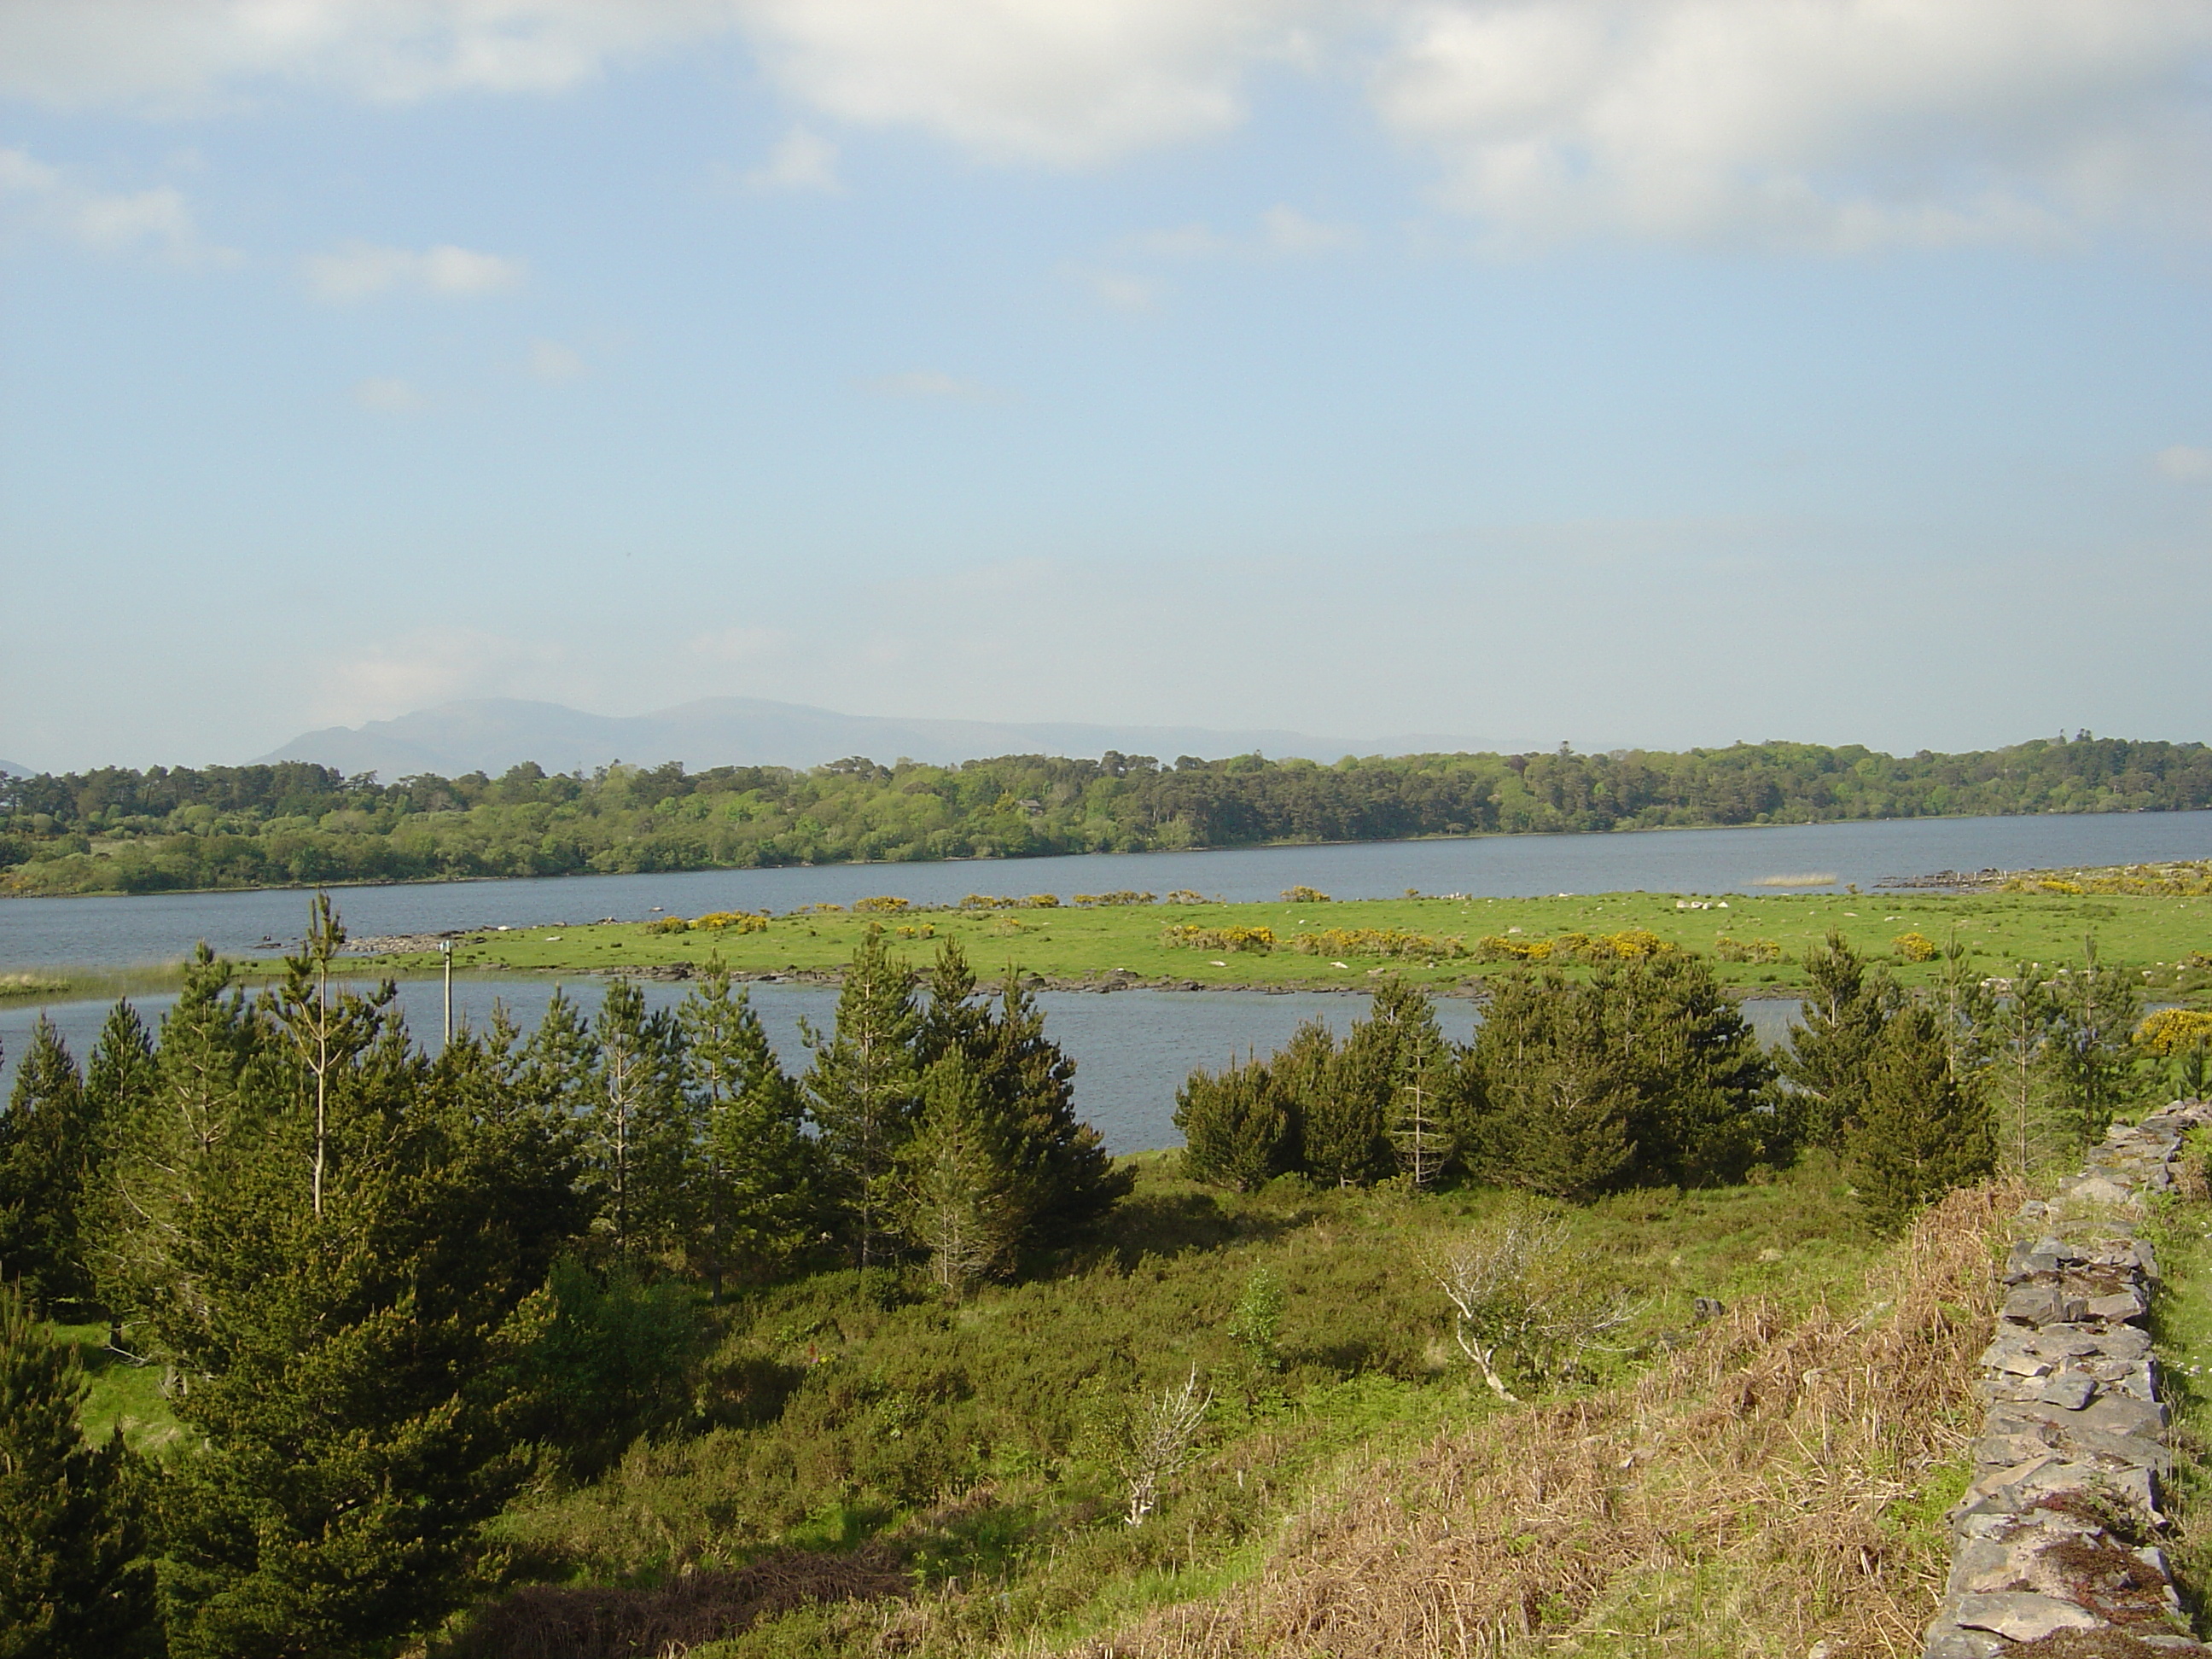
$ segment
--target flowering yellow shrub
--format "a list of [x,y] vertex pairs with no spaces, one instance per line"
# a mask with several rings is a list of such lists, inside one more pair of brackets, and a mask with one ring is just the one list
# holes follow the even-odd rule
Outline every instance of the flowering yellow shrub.
[[909,908],[909,900],[888,895],[860,898],[853,903],[852,908],[856,913],[896,914]]
[[727,931],[746,933],[765,931],[769,924],[767,915],[736,911],[708,914],[690,921],[679,916],[670,916],[646,924],[645,931],[649,933],[662,934],[679,933],[690,930]]
[[1295,885],[1282,891],[1281,897],[1284,902],[1291,903],[1325,903],[1333,902],[1330,896],[1309,886]]
[[690,925],[696,928],[714,931],[729,931],[743,934],[767,931],[769,918],[764,915],[741,911],[708,913],[695,920]]
[[1132,890],[1119,890],[1103,894],[1077,894],[1072,896],[1074,905],[1088,907],[1109,907],[1149,904],[1155,902],[1156,896],[1150,892],[1141,892]]
[[1162,943],[1171,947],[1261,953],[1272,951],[1277,942],[1273,932],[1269,927],[1234,925],[1217,929],[1200,928],[1194,924],[1172,925],[1163,930]]
[[1679,947],[1646,929],[1632,927],[1614,933],[1593,937],[1578,932],[1568,932],[1549,939],[1533,939],[1510,936],[1489,936],[1477,940],[1474,953],[1485,960],[1500,961],[1595,963],[1626,960],[1638,960],[1675,951]]
[[2184,1053],[2200,1043],[2212,1047],[2212,1013],[2171,1007],[2151,1013],[2139,1025],[2134,1034],[2134,1042],[2154,1054],[2169,1055]]
[[1920,963],[1935,960],[1941,953],[1940,949],[1933,941],[1916,932],[1909,932],[1893,938],[1893,949],[1904,962]]
[[1369,928],[1328,928],[1296,934],[1291,947],[1298,953],[1331,957],[1351,956],[1437,958],[1463,957],[1468,953],[1463,941],[1456,937],[1437,938],[1400,930]]
[[2001,884],[2000,890],[2010,892],[2186,896],[2212,896],[2212,860],[2180,860],[2172,862],[2057,871],[2017,872]]

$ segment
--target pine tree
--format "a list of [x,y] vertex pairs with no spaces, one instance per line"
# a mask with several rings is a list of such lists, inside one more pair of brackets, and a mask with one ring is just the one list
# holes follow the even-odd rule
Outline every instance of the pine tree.
[[2023,960],[2014,964],[2008,994],[1996,1005],[1989,1023],[1990,1060],[1986,1075],[1992,1086],[2006,1162],[2013,1172],[2024,1177],[2032,1172],[2045,1149],[2048,1126],[2044,1096],[2055,1016],[2050,995],[2032,964]]
[[786,1269],[809,1243],[816,1209],[811,1143],[803,1132],[804,1102],[795,1082],[784,1073],[750,1000],[716,957],[680,1006],[678,1018],[685,1039],[685,1087],[706,1129],[699,1243],[718,1301],[725,1273],[757,1283]]
[[1920,1208],[1951,1190],[1988,1177],[1996,1165],[1991,1115],[1975,1080],[1953,1075],[1944,1034],[1936,1016],[1925,1007],[1908,1005],[1888,1020],[1869,1066],[1864,1097],[1846,1144],[1846,1163],[1862,1207],[1875,1227],[1886,1231],[1899,1226]]
[[1625,1128],[1636,1148],[1634,1175],[1640,1180],[1686,1186],[1732,1182],[1760,1159],[1784,1160],[1790,1150],[1770,1091],[1773,1071],[1751,1028],[1703,958],[1680,953],[1652,957],[1620,969],[1600,969],[1590,986],[1601,1006],[1608,1045],[1617,1052],[1636,1097]]
[[0,1278],[17,1283],[36,1306],[46,1310],[88,1298],[92,1287],[82,1260],[81,1228],[89,1175],[99,1148],[77,1066],[55,1027],[41,1014],[15,1079],[8,1111],[0,1120]]
[[1387,1082],[1385,1131],[1399,1171],[1418,1190],[1433,1186],[1455,1151],[1449,1125],[1454,1115],[1449,1096],[1456,1074],[1427,994],[1392,975],[1377,989],[1364,1033],[1357,1024],[1346,1047],[1352,1050],[1369,1032],[1377,1036],[1383,1056],[1376,1070]]
[[891,957],[880,927],[871,927],[845,971],[831,1035],[805,1031],[814,1058],[802,1085],[817,1130],[829,1195],[837,1207],[857,1265],[864,1268],[881,1263],[888,1253],[890,1178],[896,1152],[910,1132],[919,1083],[915,1049],[920,1026],[912,973]]
[[1296,1146],[1296,1156],[1285,1161],[1339,1187],[1363,1184],[1372,1177],[1387,1153],[1384,1134],[1389,1083],[1389,1058],[1376,1044],[1338,1043],[1328,1026],[1318,1018],[1302,1022],[1287,1044],[1270,1060],[1270,1070],[1291,1120],[1287,1133]]
[[671,1248],[689,1233],[695,1218],[699,1135],[694,1113],[684,1093],[681,1035],[675,1021],[665,1013],[649,1013],[636,983],[618,978],[611,983],[593,1027],[598,1052],[583,1122],[589,1188],[599,1205],[594,1224],[618,1258],[639,1258]]
[[1470,1169],[1482,1180],[1551,1196],[1583,1199],[1614,1184],[1631,1169],[1636,1148],[1627,1127],[1638,1098],[1634,1079],[1618,1048],[1608,1041],[1603,994],[1596,986],[1571,984],[1554,969],[1539,977],[1519,974],[1497,979],[1464,1068],[1462,1141]]
[[[387,1654],[448,1613],[469,1589],[483,1523],[516,1489],[524,1470],[502,1426],[514,1366],[532,1324],[523,1310],[556,1242],[531,1224],[532,1201],[558,1194],[486,1190],[516,1178],[511,1145],[477,1133],[479,1123],[528,1120],[465,1105],[464,1080],[415,1052],[396,1012],[348,993],[337,997],[331,1013],[368,1040],[338,1044],[323,1073],[319,1129],[313,1072],[274,1007],[240,1022],[232,1034],[242,1053],[221,1135],[173,1174],[179,1188],[163,1218],[170,1243],[141,1280],[148,1344],[180,1379],[173,1408],[202,1447],[165,1481],[163,1609],[172,1659],[283,1659]],[[320,1212],[310,1173],[319,1144],[324,1155]],[[160,1055],[171,1078],[167,1025]],[[165,1099],[156,1121],[178,1115]]]
[[1005,1117],[987,1102],[982,1085],[957,1048],[931,1065],[921,1079],[921,1107],[911,1136],[896,1153],[893,1207],[902,1235],[927,1254],[929,1271],[940,1289],[957,1300],[982,1279],[999,1276],[1010,1266],[1024,1222],[1024,1172],[1018,1165],[1022,1147]]
[[185,969],[180,995],[161,1021],[152,1085],[127,1098],[123,1116],[106,1128],[112,1152],[88,1243],[98,1291],[131,1347],[141,1346],[137,1328],[194,1316],[191,1273],[179,1258],[187,1212],[234,1141],[256,1136],[268,1092],[247,1086],[248,1069],[258,1062],[265,1086],[277,1056],[263,1054],[254,1021],[232,981],[233,969],[201,943]]
[[117,1431],[99,1448],[86,1444],[77,1419],[86,1388],[73,1351],[51,1341],[14,1291],[0,1284],[0,1659],[131,1659],[159,1651],[152,1568],[147,1561],[133,1460]]
[[114,1154],[125,1126],[138,1121],[159,1085],[159,1071],[152,1036],[134,1006],[127,1000],[118,1000],[106,1016],[85,1066],[84,1094],[100,1149],[99,1163],[103,1168]]
[[1242,1191],[1252,1191],[1284,1170],[1290,1151],[1290,1120],[1267,1064],[1250,1058],[1217,1074],[1195,1070],[1179,1091],[1173,1121],[1184,1136],[1183,1168],[1189,1178]]
[[[520,1097],[579,1118],[588,1110],[593,1091],[597,1051],[589,1024],[574,1000],[556,983],[539,1023],[516,1060],[515,1080]],[[503,1007],[495,1007],[495,1021],[503,1012]]]
[[1778,1054],[1779,1070],[1797,1089],[1806,1143],[1838,1149],[1863,1100],[1872,1055],[1887,1021],[1903,1004],[1903,993],[1884,972],[1870,971],[1837,929],[1830,931],[1824,947],[1808,951],[1803,965],[1814,983],[1812,994],[1802,1000],[1803,1023],[1791,1026],[1788,1047]]
[[2130,1040],[2142,1014],[2140,981],[2124,970],[2102,964],[2094,935],[2084,939],[2084,964],[2080,971],[2058,973],[2049,986],[2053,1032],[2048,1052],[2054,1080],[2076,1144],[2089,1146],[2102,1139],[2117,1109],[2133,1098],[2139,1083],[2140,1054]]

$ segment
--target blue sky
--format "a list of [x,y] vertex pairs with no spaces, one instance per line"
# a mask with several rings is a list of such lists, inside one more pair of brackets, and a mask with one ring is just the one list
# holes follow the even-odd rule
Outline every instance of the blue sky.
[[729,693],[914,716],[1282,726],[1348,738],[1443,732],[1493,744],[1680,745],[1777,737],[1957,749],[2067,729],[2206,738],[2212,612],[2212,6],[2154,0],[16,0],[0,12],[1,756],[36,767],[243,760],[299,732],[474,696],[533,696],[615,714]]

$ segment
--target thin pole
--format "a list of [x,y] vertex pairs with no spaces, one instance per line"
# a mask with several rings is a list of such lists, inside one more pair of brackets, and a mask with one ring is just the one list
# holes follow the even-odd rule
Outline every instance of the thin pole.
[[449,1048],[453,1038],[453,948],[451,941],[441,941],[441,952],[443,959],[443,1000],[445,1045]]

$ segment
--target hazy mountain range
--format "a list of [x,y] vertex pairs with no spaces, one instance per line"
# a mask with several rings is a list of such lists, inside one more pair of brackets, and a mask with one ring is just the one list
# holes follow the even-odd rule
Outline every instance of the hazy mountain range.
[[676,759],[694,771],[721,764],[768,764],[804,768],[855,755],[889,763],[901,757],[939,764],[1018,752],[1095,757],[1111,749],[1170,762],[1182,754],[1212,758],[1257,750],[1274,758],[1298,756],[1328,761],[1340,757],[1462,750],[1483,746],[1468,738],[1413,734],[1378,740],[1348,740],[1278,730],[1221,730],[1197,727],[914,720],[861,716],[763,699],[724,697],[698,700],[647,714],[622,718],[596,715],[548,702],[505,699],[461,700],[392,719],[306,732],[258,759],[312,761],[354,775],[374,770],[387,781],[424,772],[452,776],[480,770],[495,776],[518,763],[534,761],[550,771],[589,770],[617,760],[647,766]]

